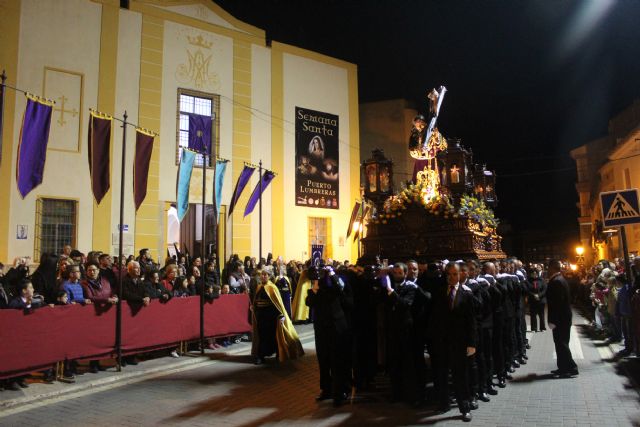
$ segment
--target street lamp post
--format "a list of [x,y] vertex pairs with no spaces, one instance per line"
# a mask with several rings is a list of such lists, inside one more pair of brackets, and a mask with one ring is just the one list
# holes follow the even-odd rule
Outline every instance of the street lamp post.
[[584,259],[584,251],[585,251],[583,246],[578,246],[575,248],[576,256],[576,262],[581,271],[584,267],[585,260]]

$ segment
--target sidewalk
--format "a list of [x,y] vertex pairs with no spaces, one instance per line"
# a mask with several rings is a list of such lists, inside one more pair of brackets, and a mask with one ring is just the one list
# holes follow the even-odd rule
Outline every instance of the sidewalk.
[[[164,376],[213,365],[228,357],[251,353],[251,342],[240,342],[229,347],[212,350],[206,349],[204,355],[194,351],[188,353],[178,358],[167,356],[140,361],[136,366],[128,365],[118,372],[113,361],[109,361],[109,367],[104,371],[97,374],[86,372],[87,366],[81,368],[82,375],[76,375],[75,383],[69,384],[56,381],[52,384],[42,383],[41,376],[36,376],[29,380],[29,388],[13,391],[6,390],[0,391],[0,415],[4,416],[28,410],[36,404],[40,406],[86,395]],[[313,325],[297,325],[296,328],[302,343],[313,339]]]

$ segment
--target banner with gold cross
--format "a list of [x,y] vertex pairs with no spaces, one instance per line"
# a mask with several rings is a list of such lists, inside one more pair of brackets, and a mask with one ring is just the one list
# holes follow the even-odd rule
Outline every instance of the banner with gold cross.
[[48,150],[68,152],[80,152],[82,139],[81,137],[83,81],[83,75],[77,72],[48,67],[44,67],[44,75],[43,94],[46,98],[53,99],[56,103],[53,109]]

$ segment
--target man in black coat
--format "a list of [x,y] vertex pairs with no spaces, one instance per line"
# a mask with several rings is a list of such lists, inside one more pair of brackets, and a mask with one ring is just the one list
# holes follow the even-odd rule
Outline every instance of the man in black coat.
[[150,298],[146,288],[144,282],[140,276],[141,270],[140,264],[136,261],[130,261],[127,266],[127,275],[123,280],[123,292],[122,299],[126,301],[131,305],[141,305],[148,306],[150,302]]
[[471,395],[468,371],[468,357],[474,355],[477,339],[477,328],[473,304],[473,294],[469,288],[460,284],[460,273],[459,266],[452,262],[445,267],[446,283],[441,286],[435,286],[431,287],[432,306],[429,325],[430,350],[434,364],[434,384],[441,410],[447,410],[449,398],[447,376],[449,367],[451,368],[457,402],[464,421],[471,421],[472,417],[470,410]]
[[[483,275],[479,276],[489,283],[488,290],[491,298],[492,318],[492,322],[493,326],[491,339],[492,343],[492,374],[496,374],[498,381],[497,386],[501,388],[506,388],[506,375],[507,375],[504,356],[505,356],[504,343],[505,303],[506,296],[499,286],[496,277],[497,272],[494,262],[485,262],[483,265]],[[494,394],[496,389],[489,389],[489,394]]]
[[351,326],[349,320],[349,315],[353,307],[353,298],[350,288],[333,270],[330,266],[324,267],[315,267],[311,266],[308,272],[313,287],[307,291],[306,305],[314,310],[314,328],[317,360],[319,364],[321,393],[315,400],[320,401],[333,398],[334,406],[340,406],[346,398],[351,386],[351,377],[350,373],[351,361]]
[[111,286],[111,289],[117,290],[118,284],[118,278],[112,269],[112,265],[113,261],[110,255],[104,253],[99,255],[98,259],[100,276],[106,278]]
[[[479,264],[474,260],[469,260],[466,264],[468,279],[466,284],[471,288],[476,302],[475,315],[477,323],[478,333],[478,338],[475,357],[475,364],[477,367],[477,385],[475,391],[477,399],[487,402],[490,400],[488,394],[497,395],[492,383],[493,362],[492,353],[492,340],[493,318],[492,296],[490,292],[490,283],[485,279],[478,276]],[[465,271],[461,265],[461,271]]]
[[378,333],[377,329],[378,321],[377,305],[381,298],[382,291],[381,287],[375,285],[378,281],[375,270],[372,265],[365,268],[358,266],[349,268],[346,272],[347,281],[350,285],[353,295],[352,326],[353,330],[353,361],[352,368],[356,393],[370,389],[377,372],[378,360]]
[[553,330],[553,336],[557,358],[557,370],[552,371],[553,375],[558,375],[562,377],[569,377],[578,375],[578,371],[577,366],[573,359],[569,346],[570,336],[570,330],[572,322],[572,312],[570,304],[570,299],[569,286],[562,274],[560,261],[553,260],[549,262],[548,269],[549,280],[547,288],[548,318],[549,327]]
[[[127,274],[123,281],[122,285],[123,291],[122,300],[126,301],[131,306],[136,310],[143,306],[147,307],[150,303],[150,298],[144,283],[140,276],[141,268],[139,263],[135,261],[130,261],[127,266]],[[122,358],[122,366],[131,365],[137,365],[138,363],[134,355],[133,355]]]
[[406,279],[408,268],[405,263],[395,263],[390,275],[384,278],[386,298],[386,329],[387,361],[391,382],[393,400],[402,400],[413,405],[419,405],[424,398],[425,377],[424,345],[422,324],[424,323],[423,314],[428,298],[427,294],[412,281]]
[[542,331],[546,330],[544,315],[544,311],[547,300],[546,297],[547,286],[543,278],[539,274],[538,270],[533,270],[530,274],[530,278],[528,286],[528,299],[530,311],[530,318],[531,330],[534,332],[538,332],[538,319],[540,326],[539,330]]

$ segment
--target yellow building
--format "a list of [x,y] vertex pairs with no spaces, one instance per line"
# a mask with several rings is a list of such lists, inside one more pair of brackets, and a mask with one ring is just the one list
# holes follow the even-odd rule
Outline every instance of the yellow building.
[[[208,0],[131,0],[125,10],[118,0],[0,0],[0,69],[6,69],[9,85],[55,100],[43,182],[22,200],[16,188],[15,167],[25,96],[10,90],[6,94],[0,179],[0,261],[7,262],[18,256],[38,257],[42,250],[58,250],[66,240],[83,252],[97,250],[117,254],[119,214],[122,128],[114,122],[111,145],[111,188],[99,206],[91,194],[87,152],[89,107],[121,118],[126,109],[130,122],[160,132],[154,143],[146,200],[135,214],[132,193],[132,165],[135,136],[131,127],[127,134],[124,250],[127,255],[147,246],[155,259],[161,259],[177,237],[194,251],[200,238],[198,204],[202,199],[202,168],[194,168],[190,196],[192,207],[186,221],[178,227],[170,204],[176,200],[176,173],[184,126],[180,126],[182,113],[203,111],[214,116],[214,137],[220,158],[230,159],[222,196],[223,214],[244,163],[262,164],[278,174],[263,196],[263,257],[269,252],[291,260],[309,257],[311,243],[324,243],[326,256],[354,260],[357,247],[344,239],[352,205],[360,192],[357,69],[354,64],[277,42],[267,44],[264,31],[236,19]],[[298,206],[294,186],[296,171],[296,107],[338,116],[339,188],[339,209]],[[231,217],[221,219],[219,256],[258,255],[258,210],[243,219],[244,206],[258,180],[256,172]],[[211,203],[211,171],[207,185],[207,203]]]
[[[578,220],[580,227],[580,237],[582,246],[589,249],[585,251],[585,262],[590,263],[603,259],[611,259],[623,256],[621,239],[617,228],[600,227],[603,217],[599,194],[603,192],[636,188],[640,188],[640,100],[636,100],[633,104],[610,121],[608,135],[590,142],[571,151],[572,158],[576,161],[577,175],[576,191],[579,197],[578,207],[580,213]],[[625,226],[629,252],[638,254],[640,250],[640,224]]]

